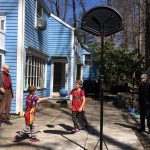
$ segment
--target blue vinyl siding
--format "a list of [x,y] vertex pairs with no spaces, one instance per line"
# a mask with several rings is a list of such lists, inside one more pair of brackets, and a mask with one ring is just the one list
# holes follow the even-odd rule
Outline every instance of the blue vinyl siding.
[[[89,65],[85,65],[84,63],[83,68],[83,80],[97,80],[96,73],[96,69],[94,65],[95,64]],[[86,49],[82,47],[81,49],[82,57],[82,62],[83,60],[83,56],[84,58],[85,54],[91,54],[92,57],[93,53],[91,49],[89,48],[90,49]]]
[[57,20],[52,17],[50,17],[49,22],[49,34],[48,51],[49,49],[48,54],[49,52],[50,56],[64,56],[68,57],[68,90],[70,90],[71,86],[70,88],[71,80],[71,68],[74,66],[71,66],[71,60],[72,58],[71,59],[72,44],[71,46],[72,40],[72,29],[69,28]]
[[83,79],[86,80],[96,80],[97,79],[96,76],[96,68],[93,66],[84,66],[83,69]]
[[89,66],[84,66],[83,69],[83,79],[86,80],[90,79],[90,73],[91,67]]
[[49,97],[50,93],[50,70],[51,72],[50,62],[48,62],[47,67],[47,76],[46,87],[47,87],[46,91],[46,95],[48,95]]
[[60,56],[65,55],[63,56],[68,55],[68,57],[71,53],[71,45],[72,37],[72,33],[71,29],[70,29],[62,24],[62,23],[59,22],[52,17],[50,17],[49,22],[49,42],[48,47],[50,55],[59,55],[57,56],[62,55]]
[[[30,46],[34,48],[38,49],[44,52],[47,52],[48,50],[47,44],[48,42],[48,28],[49,28],[47,24],[47,29],[44,31],[37,30],[35,27],[35,17],[36,11],[35,13],[36,7],[36,1],[34,0],[26,0],[25,5],[26,6],[25,9],[26,10],[25,13],[25,48],[28,48]],[[48,15],[44,10],[43,13],[43,17],[47,22],[48,23],[49,16]]]
[[[71,58],[72,44],[72,33],[72,29],[69,28],[52,17],[44,10],[43,13],[43,17],[47,22],[47,29],[43,31],[37,30],[35,27],[35,16],[36,0],[25,0],[25,27],[24,48],[25,52],[26,50],[29,46],[38,50],[44,52],[48,53],[51,57],[54,56],[64,56],[68,58],[68,88],[70,91],[71,79],[71,70],[72,68],[76,70],[76,55],[74,52],[74,58]],[[6,15],[6,24],[5,45],[5,63],[9,65],[10,65],[11,68],[10,73],[12,77],[12,81],[13,85],[14,93],[16,96],[16,82],[17,62],[17,58],[18,26],[18,0],[0,0],[0,13],[2,13]],[[50,60],[47,65],[47,81],[46,88],[41,89],[37,91],[38,98],[39,97],[49,96],[50,92],[51,67]],[[11,113],[15,113],[16,111],[16,97],[14,97],[12,103]],[[25,99],[28,94],[27,91],[22,91],[24,92],[23,103],[23,107],[25,107]],[[74,84],[75,82],[76,74],[75,70],[73,76]],[[72,67],[71,65],[71,60],[74,59],[74,63]]]
[[[30,46],[42,52],[48,52],[48,40],[49,34],[48,36],[49,26],[48,22],[49,18],[50,18],[48,13],[44,10],[43,13],[43,17],[44,19],[47,23],[47,29],[43,31],[41,31],[35,28],[35,17],[36,11],[35,13],[36,7],[36,1],[34,0],[26,0],[25,5],[25,36],[24,47],[25,49],[29,47]],[[43,89],[37,90],[36,94],[37,92],[38,97],[42,97],[49,96],[50,86],[50,77],[49,79],[50,73],[50,67],[48,64],[47,69],[47,87]],[[28,95],[27,91],[24,91],[24,97],[23,104],[23,108],[25,108],[25,100],[27,95]]]
[[[5,58],[4,56],[5,63],[9,65],[11,69],[10,72],[12,79],[12,84],[14,92],[14,94],[15,96],[16,94],[16,73],[17,55],[17,38],[18,22],[17,24],[18,18],[18,0],[0,0],[0,13],[4,13],[2,14],[6,15],[6,24],[5,41]],[[11,113],[15,113],[16,107],[16,97],[14,96],[14,97],[12,101]]]

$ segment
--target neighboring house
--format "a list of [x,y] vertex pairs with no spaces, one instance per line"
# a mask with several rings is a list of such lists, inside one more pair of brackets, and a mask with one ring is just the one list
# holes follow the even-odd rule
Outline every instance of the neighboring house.
[[50,14],[49,10],[46,5],[45,1],[41,0],[1,0],[0,3],[0,65],[4,63],[10,65],[11,69],[10,73],[12,77],[12,82],[15,95],[12,102],[12,113],[21,113],[25,106],[25,99],[27,95],[27,90],[28,86],[33,85],[37,87],[37,95],[40,97],[51,96],[56,96],[60,89],[63,87],[69,91],[74,87],[77,76],[77,72],[82,71],[77,69],[80,63],[78,53],[78,47],[75,42],[76,39],[74,35],[74,28],[69,25],[54,15]]
[[93,63],[93,53],[92,49],[91,49],[87,46],[82,44],[81,48],[82,54],[83,68],[83,81],[88,80],[93,80],[97,81],[96,69]]
[[86,95],[92,95],[94,94],[95,96],[98,95],[99,90],[98,79],[97,81],[96,67],[94,65],[93,61],[93,57],[94,53],[93,53],[92,49],[91,49],[87,46],[82,44],[81,47],[81,55],[80,53],[82,60],[83,64],[82,69],[83,74],[82,77],[83,83],[83,87],[85,91]]
[[51,16],[49,20],[49,41],[48,48],[51,60],[51,73],[50,71],[51,76],[50,83],[51,83],[50,90],[50,95],[52,95],[52,96],[58,93],[61,87],[65,87],[64,88],[69,90],[73,88],[75,80],[76,80],[76,62],[75,64],[76,58],[75,40],[74,33],[74,28],[69,25],[54,15],[52,14],[49,16]]

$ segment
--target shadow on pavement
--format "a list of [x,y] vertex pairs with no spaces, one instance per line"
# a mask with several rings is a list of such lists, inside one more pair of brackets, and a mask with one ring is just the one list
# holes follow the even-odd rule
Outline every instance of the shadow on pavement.
[[[137,150],[137,149],[130,146],[121,142],[115,140],[105,135],[103,135],[103,138],[106,144],[106,146],[108,142],[109,143],[113,144],[111,145],[116,145],[116,147],[120,148],[122,150]],[[108,148],[109,150],[109,145]],[[107,142],[107,143],[106,143],[106,142]]]
[[87,149],[75,142],[63,135],[60,135],[65,138],[71,142],[79,146],[84,150],[88,150]]
[[50,126],[48,123],[47,127],[50,128],[54,128],[55,126],[50,124]]
[[43,130],[44,133],[57,134],[65,134],[66,135],[71,134],[71,133],[67,131],[57,130]]
[[13,148],[17,147],[15,148],[20,147],[18,148],[23,147],[21,148],[26,147],[27,149],[30,148],[28,149],[35,148],[38,150],[38,149],[47,150],[53,150],[53,149],[49,147],[51,146],[47,147],[46,147],[42,145],[36,145],[31,143],[19,142],[21,143],[16,143],[4,145],[0,145],[0,150],[2,148],[6,148],[15,147]]
[[64,124],[57,124],[62,127],[67,131],[71,131],[73,128],[74,127]]
[[131,125],[124,124],[118,123],[113,123],[115,124],[119,126],[120,126],[131,129],[136,130],[136,127],[135,127]]
[[[77,143],[66,137],[65,135],[68,135],[72,133],[68,132],[68,131],[73,128],[72,127],[68,125],[61,123],[63,124],[57,124],[62,127],[67,131],[57,130],[45,130],[42,132],[47,133],[54,134],[58,134],[70,141],[79,146],[85,150],[86,150],[86,149]],[[117,141],[110,137],[106,135],[103,135],[103,138],[107,145],[107,143],[110,143],[112,145],[114,145],[123,150],[137,150],[131,146],[130,146],[127,144],[125,144],[121,142]],[[33,145],[26,143],[15,143],[17,144],[1,145],[0,149],[2,147],[3,147],[20,146],[18,145],[22,144],[20,145],[25,146],[29,145],[27,146],[37,147],[37,149],[40,149],[51,150],[53,149],[49,147],[49,148],[42,146]],[[100,137],[100,132],[96,129],[94,127],[90,126],[90,130],[87,130],[88,133],[97,137]],[[71,111],[68,111],[68,109],[60,108],[55,108],[55,109],[60,111],[65,114],[66,114],[71,117]],[[114,123],[117,125],[122,126],[128,128],[133,128],[132,126],[119,123]],[[50,124],[48,125],[47,126],[47,127],[52,128],[56,127],[55,126],[51,124]],[[40,114],[49,115],[48,113],[39,112]]]

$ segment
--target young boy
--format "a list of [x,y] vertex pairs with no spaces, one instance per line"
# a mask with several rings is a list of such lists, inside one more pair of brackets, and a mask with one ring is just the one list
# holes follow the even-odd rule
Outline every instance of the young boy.
[[36,89],[36,87],[32,86],[31,85],[28,89],[28,91],[29,95],[26,98],[26,108],[25,115],[24,113],[26,127],[21,131],[17,133],[17,135],[15,137],[14,142],[19,142],[24,139],[29,138],[29,134],[31,134],[31,136],[30,141],[33,142],[39,142],[39,139],[36,138],[35,131],[35,127],[33,123],[35,119],[35,114],[36,110],[37,102],[40,101],[48,99],[49,98],[39,98],[35,95]]
[[87,128],[88,128],[88,124],[85,114],[84,106],[85,104],[85,94],[84,90],[81,89],[82,85],[82,81],[81,80],[77,80],[76,82],[76,86],[75,89],[73,89],[70,93],[70,94],[72,97],[72,118],[74,126],[74,130],[73,128],[72,133],[76,133],[79,132],[79,126],[77,122],[77,118],[78,120],[79,118],[84,122],[84,126]]

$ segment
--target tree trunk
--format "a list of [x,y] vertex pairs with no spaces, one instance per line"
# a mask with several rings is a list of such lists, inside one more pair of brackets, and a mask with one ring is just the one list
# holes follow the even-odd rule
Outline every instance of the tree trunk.
[[51,12],[52,14],[53,12],[53,1],[52,0],[48,1],[50,2]]
[[84,14],[86,12],[85,5],[83,0],[80,0],[79,3],[83,11]]
[[150,0],[146,0],[146,27],[145,42],[145,59],[146,61],[145,68],[146,70],[149,66],[150,68]]
[[60,1],[58,0],[56,0],[56,9],[57,15],[60,19]]
[[68,4],[68,0],[65,0],[65,7],[63,20],[65,21],[67,13]]
[[111,0],[107,0],[108,6],[111,6]]
[[76,21],[77,23],[76,18],[76,5],[75,0],[72,0],[73,10],[73,17],[74,21],[73,19],[74,23],[73,27],[74,26],[75,29],[76,27]]

